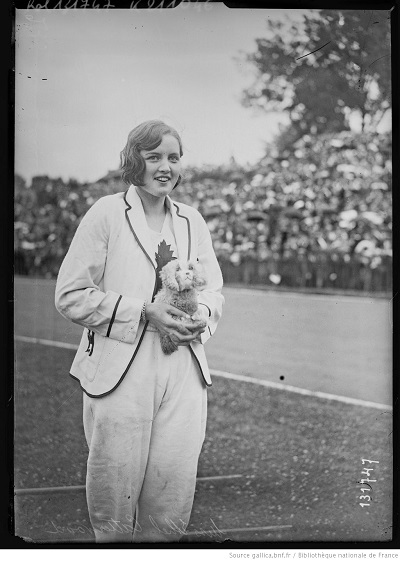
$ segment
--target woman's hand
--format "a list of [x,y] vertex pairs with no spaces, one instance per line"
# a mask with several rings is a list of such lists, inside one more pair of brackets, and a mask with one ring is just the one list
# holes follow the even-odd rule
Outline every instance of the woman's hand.
[[201,342],[200,336],[205,330],[207,326],[209,317],[207,309],[203,308],[203,306],[199,306],[197,312],[191,316],[191,324],[186,324],[188,328],[195,336],[195,340]]
[[149,303],[146,307],[146,316],[150,323],[155,326],[160,333],[169,335],[172,341],[177,345],[189,345],[199,334],[198,330],[193,331],[193,326],[197,326],[194,324],[190,325],[190,330],[184,321],[174,319],[172,316],[177,316],[182,318],[182,320],[190,320],[190,316],[177,308],[168,304],[158,302],[160,303]]

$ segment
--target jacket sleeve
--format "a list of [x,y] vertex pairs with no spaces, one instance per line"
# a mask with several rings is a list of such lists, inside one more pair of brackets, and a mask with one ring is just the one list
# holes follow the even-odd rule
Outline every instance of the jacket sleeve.
[[110,290],[105,292],[100,289],[101,282],[106,265],[110,230],[110,197],[104,197],[95,203],[86,214],[80,223],[59,271],[55,294],[55,305],[60,314],[71,321],[93,331],[98,334],[128,343],[133,343],[136,337],[143,303],[143,299],[129,298]]
[[223,278],[213,247],[210,233],[206,223],[200,214],[199,216],[199,235],[198,258],[200,264],[204,270],[206,278],[206,284],[200,292],[198,297],[199,305],[204,306],[208,309],[208,325],[204,333],[201,334],[201,342],[204,344],[214,333],[222,314],[223,305],[225,300],[221,292],[223,285]]

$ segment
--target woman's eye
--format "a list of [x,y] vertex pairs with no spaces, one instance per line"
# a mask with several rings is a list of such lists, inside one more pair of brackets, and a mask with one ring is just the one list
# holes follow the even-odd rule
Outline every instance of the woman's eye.
[[191,265],[189,265],[189,270],[193,270],[193,266]]

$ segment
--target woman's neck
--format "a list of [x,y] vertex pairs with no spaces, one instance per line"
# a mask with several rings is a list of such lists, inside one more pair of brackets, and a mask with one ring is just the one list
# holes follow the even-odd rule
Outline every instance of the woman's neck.
[[165,217],[166,211],[166,197],[158,198],[160,197],[155,197],[147,193],[140,190],[141,189],[136,189],[137,192],[142,202],[143,207],[146,217],[157,218]]

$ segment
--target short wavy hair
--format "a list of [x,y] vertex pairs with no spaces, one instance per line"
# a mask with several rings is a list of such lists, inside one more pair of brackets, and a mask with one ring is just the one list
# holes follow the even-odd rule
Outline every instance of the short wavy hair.
[[[140,150],[153,150],[161,144],[163,135],[169,134],[175,137],[179,144],[180,156],[183,156],[182,142],[178,132],[172,127],[159,120],[150,120],[142,123],[136,127],[129,133],[126,145],[120,154],[120,165],[122,180],[128,185],[132,184],[140,186],[144,186],[144,175],[146,166],[145,161],[140,154]],[[180,174],[174,188],[178,186],[182,179]]]

